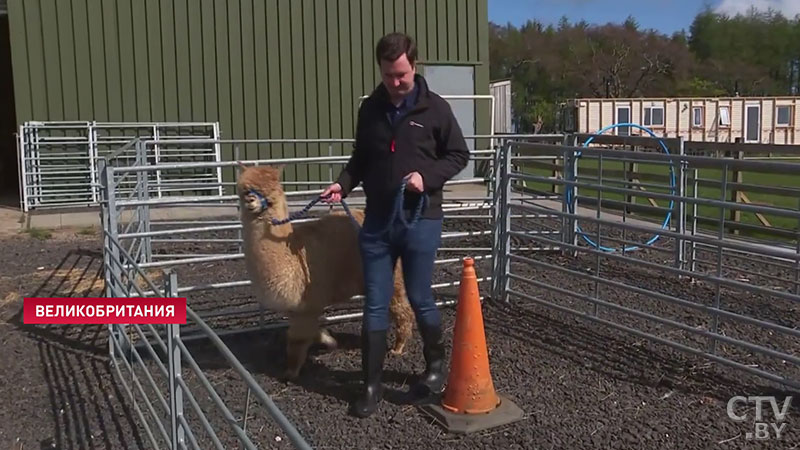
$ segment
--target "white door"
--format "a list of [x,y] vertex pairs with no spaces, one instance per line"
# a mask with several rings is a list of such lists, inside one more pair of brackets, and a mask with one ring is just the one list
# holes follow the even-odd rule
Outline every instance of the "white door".
[[760,105],[746,105],[745,126],[745,142],[760,142],[761,118]]
[[[425,78],[431,90],[441,96],[452,95],[474,95],[475,91],[474,70],[472,66],[425,65],[420,72]],[[449,99],[445,98],[450,104],[464,136],[470,136],[475,135],[475,99]],[[453,179],[466,179],[475,177],[474,161],[470,160],[466,168]],[[465,139],[469,150],[474,150],[474,139]]]
[[[618,106],[616,113],[617,118],[616,123],[618,124],[627,123],[631,123],[631,111],[630,106]],[[630,136],[630,127],[628,126],[616,127],[617,135],[624,136]]]

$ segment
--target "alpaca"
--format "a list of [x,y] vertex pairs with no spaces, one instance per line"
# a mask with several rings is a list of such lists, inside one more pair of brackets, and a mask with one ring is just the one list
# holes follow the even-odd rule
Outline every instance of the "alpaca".
[[[258,300],[265,308],[289,315],[289,325],[287,333],[287,366],[284,373],[284,379],[296,379],[305,362],[310,345],[317,343],[331,349],[337,346],[336,340],[325,330],[320,328],[319,320],[327,306],[348,301],[352,296],[364,294],[364,285],[358,241],[358,230],[349,217],[341,211],[328,214],[315,221],[297,224],[287,223],[275,226],[271,220],[288,218],[289,212],[281,181],[282,166],[275,167],[267,166],[243,167],[237,184],[246,267]],[[391,318],[395,326],[395,341],[390,353],[399,356],[413,333],[414,313],[406,297],[400,260],[395,267],[394,290],[389,309]],[[354,209],[350,211],[359,224],[363,223],[364,211]]]

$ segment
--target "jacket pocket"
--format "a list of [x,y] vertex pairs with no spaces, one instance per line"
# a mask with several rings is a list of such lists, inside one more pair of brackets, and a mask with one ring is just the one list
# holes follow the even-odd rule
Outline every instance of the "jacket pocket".
[[427,124],[423,126],[419,126],[411,125],[407,127],[407,138],[409,146],[415,149],[418,154],[417,156],[424,159],[433,158],[435,159],[437,155],[436,142],[433,134],[434,130],[432,124]]

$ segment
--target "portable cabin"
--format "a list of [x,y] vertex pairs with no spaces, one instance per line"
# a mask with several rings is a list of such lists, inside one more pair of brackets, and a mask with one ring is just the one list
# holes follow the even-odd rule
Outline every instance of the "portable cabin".
[[[785,97],[649,98],[580,98],[568,101],[564,106],[562,126],[565,132],[595,133],[607,126],[622,123],[633,123],[649,128],[658,136],[669,137],[682,137],[686,140],[697,141],[759,143],[766,144],[800,144],[800,118],[797,106],[799,97]],[[604,133],[620,135],[642,135],[647,133],[633,127],[618,127]]]

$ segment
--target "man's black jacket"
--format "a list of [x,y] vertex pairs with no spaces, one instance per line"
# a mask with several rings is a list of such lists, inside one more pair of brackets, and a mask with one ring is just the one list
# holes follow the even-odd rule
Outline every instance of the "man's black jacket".
[[[438,95],[430,91],[424,78],[416,74],[415,82],[419,88],[419,95],[415,106],[407,113],[401,116],[392,124],[387,116],[391,106],[387,89],[381,84],[363,101],[359,111],[356,132],[355,147],[350,159],[337,180],[345,196],[361,182],[366,195],[367,213],[385,217],[392,212],[397,193],[404,177],[415,170],[423,177],[424,189],[430,199],[423,213],[423,218],[442,218],[442,190],[444,183],[459,173],[468,163],[469,151],[462,133],[449,104]],[[419,196],[407,192],[405,207],[414,207]]]

